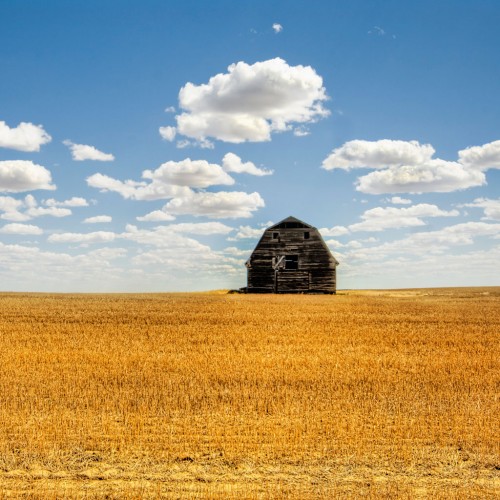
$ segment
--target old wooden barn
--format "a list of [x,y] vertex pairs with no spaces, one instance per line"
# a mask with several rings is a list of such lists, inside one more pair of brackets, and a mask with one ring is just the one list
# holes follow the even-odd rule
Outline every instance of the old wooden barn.
[[294,217],[291,216],[265,230],[261,238],[246,264],[248,275],[246,293],[336,293],[336,267],[339,263],[334,257],[316,228]]

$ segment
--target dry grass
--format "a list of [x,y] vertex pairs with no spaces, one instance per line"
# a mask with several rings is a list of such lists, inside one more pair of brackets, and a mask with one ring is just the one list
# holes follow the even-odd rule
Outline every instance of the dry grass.
[[344,292],[334,296],[267,296],[208,294],[87,295],[0,294],[0,498],[159,498],[363,498],[497,498],[500,493],[500,288]]

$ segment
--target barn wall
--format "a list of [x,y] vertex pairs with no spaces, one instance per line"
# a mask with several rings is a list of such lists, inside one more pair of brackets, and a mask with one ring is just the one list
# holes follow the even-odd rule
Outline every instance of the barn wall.
[[[282,229],[271,229],[265,231],[250,259],[251,266],[248,270],[248,292],[274,292],[277,281],[278,292],[302,292],[336,293],[336,263],[316,228]],[[298,255],[299,263],[297,270],[280,270],[276,276],[272,266],[273,258],[281,255]],[[304,232],[309,232],[309,239],[304,239]],[[274,233],[279,233],[279,238],[273,238]]]

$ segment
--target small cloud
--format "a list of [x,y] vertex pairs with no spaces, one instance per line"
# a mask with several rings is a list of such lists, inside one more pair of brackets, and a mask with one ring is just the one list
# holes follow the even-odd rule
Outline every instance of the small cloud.
[[62,141],[71,151],[73,160],[78,161],[92,160],[93,161],[112,161],[116,158],[111,154],[105,153],[95,148],[94,146],[81,144],[76,144],[69,140]]
[[386,31],[382,28],[378,26],[375,26],[370,30],[368,32],[369,35],[384,36],[386,35]]
[[294,135],[298,137],[301,137],[310,135],[310,131],[305,127],[303,126],[299,126],[301,127],[296,127],[293,132]]
[[151,222],[155,222],[170,221],[175,220],[175,217],[162,211],[163,210],[156,210],[145,215],[136,217],[136,220],[140,221]]
[[274,23],[272,26],[273,29],[276,34],[280,33],[283,29],[283,27],[282,25],[278,23]]
[[192,145],[190,141],[185,139],[177,141],[176,146],[179,149],[183,149],[188,147]]
[[165,109],[164,111],[168,113],[174,113],[176,112],[176,108],[174,106],[170,106],[166,108]]
[[0,232],[6,234],[32,235],[38,235],[43,234],[43,230],[39,227],[34,225],[15,223],[5,224],[1,229],[0,227]]
[[21,122],[16,128],[10,128],[4,121],[0,121],[0,147],[27,152],[39,152],[41,146],[48,143],[52,140],[51,136],[45,131],[41,125],[35,125],[31,123]]
[[229,192],[220,191],[218,192],[197,192],[185,197],[174,198],[164,206],[164,210],[173,215],[183,215],[204,216],[214,218],[248,218],[252,216],[254,211],[265,206],[264,201],[259,193]]
[[[67,200],[61,201],[57,201],[54,199],[48,199],[43,201],[43,204],[50,207],[85,207],[89,205],[86,199],[79,197],[73,197]],[[28,204],[27,200],[25,204]]]
[[390,198],[386,198],[386,201],[390,203],[397,204],[410,204],[412,203],[410,199],[406,199],[398,196],[394,196]]
[[87,218],[82,222],[84,223],[108,223],[112,221],[112,217],[111,216],[103,215],[99,215],[101,216],[96,216]]
[[30,207],[25,213],[31,217],[50,216],[61,218],[59,217],[64,217],[68,216],[72,214],[71,210],[67,208],[51,207],[46,208],[42,207]]
[[167,141],[171,142],[175,139],[176,133],[177,132],[176,127],[168,126],[164,126],[166,127],[159,127],[159,132],[162,138]]
[[52,184],[52,180],[50,171],[39,165],[27,160],[8,160],[4,161],[0,161],[0,192],[17,192],[30,191],[38,189],[51,190],[55,190],[56,186]]
[[247,162],[243,163],[240,157],[239,157],[233,153],[228,153],[223,157],[222,164],[222,168],[227,172],[242,173],[246,173],[251,175],[260,176],[272,175],[273,171],[271,170],[261,169],[257,167],[251,162]]
[[88,233],[65,233],[53,234],[49,236],[47,240],[52,243],[100,243],[113,241],[116,237],[116,233],[101,231],[96,232]]

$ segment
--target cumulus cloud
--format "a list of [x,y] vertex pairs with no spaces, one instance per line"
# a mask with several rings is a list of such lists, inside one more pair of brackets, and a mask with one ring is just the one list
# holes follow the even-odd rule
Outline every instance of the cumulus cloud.
[[203,223],[186,223],[172,224],[166,227],[170,230],[177,233],[186,233],[200,235],[204,235],[227,234],[235,229],[231,227],[219,222],[205,222]]
[[470,207],[474,207],[483,208],[484,210],[485,219],[494,220],[500,220],[500,199],[495,200],[486,198],[477,198],[471,203],[464,204],[463,206]]
[[139,221],[153,222],[170,221],[175,220],[175,217],[161,210],[155,210],[143,216],[139,216],[135,218]]
[[430,160],[435,152],[434,148],[428,144],[421,145],[418,141],[405,141],[384,139],[376,141],[355,140],[347,142],[342,146],[333,150],[331,154],[323,161],[322,168],[329,170],[337,169],[348,170],[360,168],[377,169],[385,169],[389,167],[398,167],[404,165],[409,165],[425,163]]
[[51,207],[31,207],[26,210],[26,214],[33,218],[43,216],[51,216],[59,218],[68,216],[72,214],[71,210],[67,208]]
[[175,127],[169,126],[159,127],[159,132],[161,137],[165,140],[171,142],[175,139],[176,133],[177,131]]
[[12,211],[17,210],[21,205],[22,207],[23,203],[21,200],[18,200],[9,196],[0,196],[0,210],[5,211]]
[[182,186],[196,188],[204,188],[216,185],[232,185],[235,181],[219,165],[209,163],[205,160],[192,160],[188,158],[179,162],[169,161],[163,164],[154,171],[148,170],[143,172],[142,177],[153,181],[159,184],[172,184],[178,186]]
[[237,143],[248,141],[257,142],[270,140],[272,132],[288,131],[294,123],[308,123],[328,115],[328,111],[323,107],[323,103],[327,98],[321,77],[309,66],[290,66],[282,59],[277,58],[250,65],[242,61],[228,67],[228,72],[211,77],[207,84],[196,85],[189,82],[179,92],[179,105],[185,111],[176,116],[178,133],[197,140],[204,140],[209,137],[228,142]]
[[250,226],[246,225],[247,226],[240,226],[237,233],[231,240],[250,239],[257,239],[261,237],[264,233],[264,229],[260,227],[261,228],[254,228]]
[[322,228],[319,230],[322,236],[325,237],[334,237],[349,234],[349,229],[343,226],[335,226],[331,228]]
[[30,161],[24,160],[8,160],[4,161],[0,161],[0,192],[22,192],[41,189],[46,190],[55,190],[56,186],[52,184],[52,180],[50,171],[43,167]]
[[52,198],[43,201],[44,205],[51,207],[85,207],[89,205],[86,199],[79,197],[73,197],[70,199],[62,201],[58,201]]
[[234,180],[224,171],[220,165],[208,163],[204,160],[192,160],[188,158],[178,162],[170,161],[163,164],[155,170],[144,170],[141,177],[151,182],[142,181],[138,182],[130,180],[121,181],[99,173],[93,175],[87,178],[88,185],[104,191],[112,191],[118,193],[127,199],[146,200],[168,199],[178,196],[188,196],[192,194],[191,188],[205,188],[215,185],[229,185],[234,184]]
[[411,200],[399,197],[400,196],[396,196],[389,198],[385,201],[387,201],[394,204],[403,204],[405,205],[413,203],[411,201]]
[[439,159],[435,159],[421,164],[400,166],[372,172],[359,178],[356,183],[356,190],[369,194],[404,193],[449,192],[480,186],[486,183],[485,175],[480,171],[469,169],[458,163]]
[[359,168],[367,168],[375,171],[357,178],[356,189],[362,192],[372,194],[399,193],[448,192],[480,186],[486,183],[485,175],[473,162],[469,164],[432,158],[435,151],[431,145],[422,145],[416,141],[403,141],[382,140],[378,141],[351,141],[336,149],[324,160],[322,167],[328,170],[338,169],[347,170]]
[[222,168],[227,172],[242,173],[246,173],[251,175],[260,176],[272,175],[273,171],[256,167],[252,162],[247,162],[243,163],[240,157],[233,153],[228,153],[223,157],[222,164]]
[[168,199],[178,195],[187,195],[191,192],[190,188],[177,186],[160,182],[153,182],[149,183],[130,180],[122,181],[113,178],[103,174],[97,173],[87,177],[87,184],[92,187],[96,188],[103,192],[116,192],[126,199],[141,200],[149,200]]
[[94,146],[81,144],[76,144],[69,140],[66,140],[62,143],[67,146],[68,146],[71,151],[73,160],[78,161],[92,160],[93,161],[112,161],[116,158],[111,154],[105,153],[95,148]]
[[45,131],[41,125],[36,125],[26,122],[21,122],[16,128],[10,128],[4,121],[0,121],[0,147],[27,152],[39,152],[41,146],[51,141],[51,136]]
[[193,239],[180,234],[182,231],[174,231],[171,226],[161,226],[151,229],[140,229],[133,225],[126,225],[126,232],[121,234],[119,237],[139,243],[159,247],[166,247],[170,251],[181,249],[185,249],[189,251],[196,250],[207,250],[211,252],[208,247]]
[[356,223],[349,226],[349,230],[353,232],[360,231],[382,231],[386,229],[394,229],[406,227],[413,227],[426,225],[422,218],[431,217],[447,217],[458,216],[459,212],[456,210],[447,211],[439,209],[436,205],[426,204],[418,204],[413,206],[401,208],[391,207],[378,207],[365,211],[361,218],[362,222]]
[[182,215],[187,214],[197,216],[203,216],[215,218],[247,218],[251,217],[253,212],[260,208],[265,206],[264,201],[258,193],[232,192],[198,192],[186,197],[176,198],[173,199],[165,205],[164,210],[168,213],[175,215]]
[[105,215],[101,215],[99,216],[95,216],[87,218],[83,220],[83,223],[88,223],[92,224],[95,223],[107,223],[112,222],[112,217],[110,216]]
[[500,140],[499,140],[480,146],[475,146],[459,151],[459,162],[468,167],[484,171],[492,168],[499,169],[500,167]]
[[30,235],[39,235],[43,234],[43,230],[40,227],[33,225],[17,223],[11,223],[7,224],[0,228],[1,233],[9,234]]
[[84,233],[59,233],[50,235],[47,240],[52,243],[98,243],[109,242],[114,241],[117,235],[113,232],[97,231],[98,232]]
[[282,25],[278,23],[274,23],[272,26],[272,30],[273,29],[275,33],[279,33],[283,30],[283,26]]

